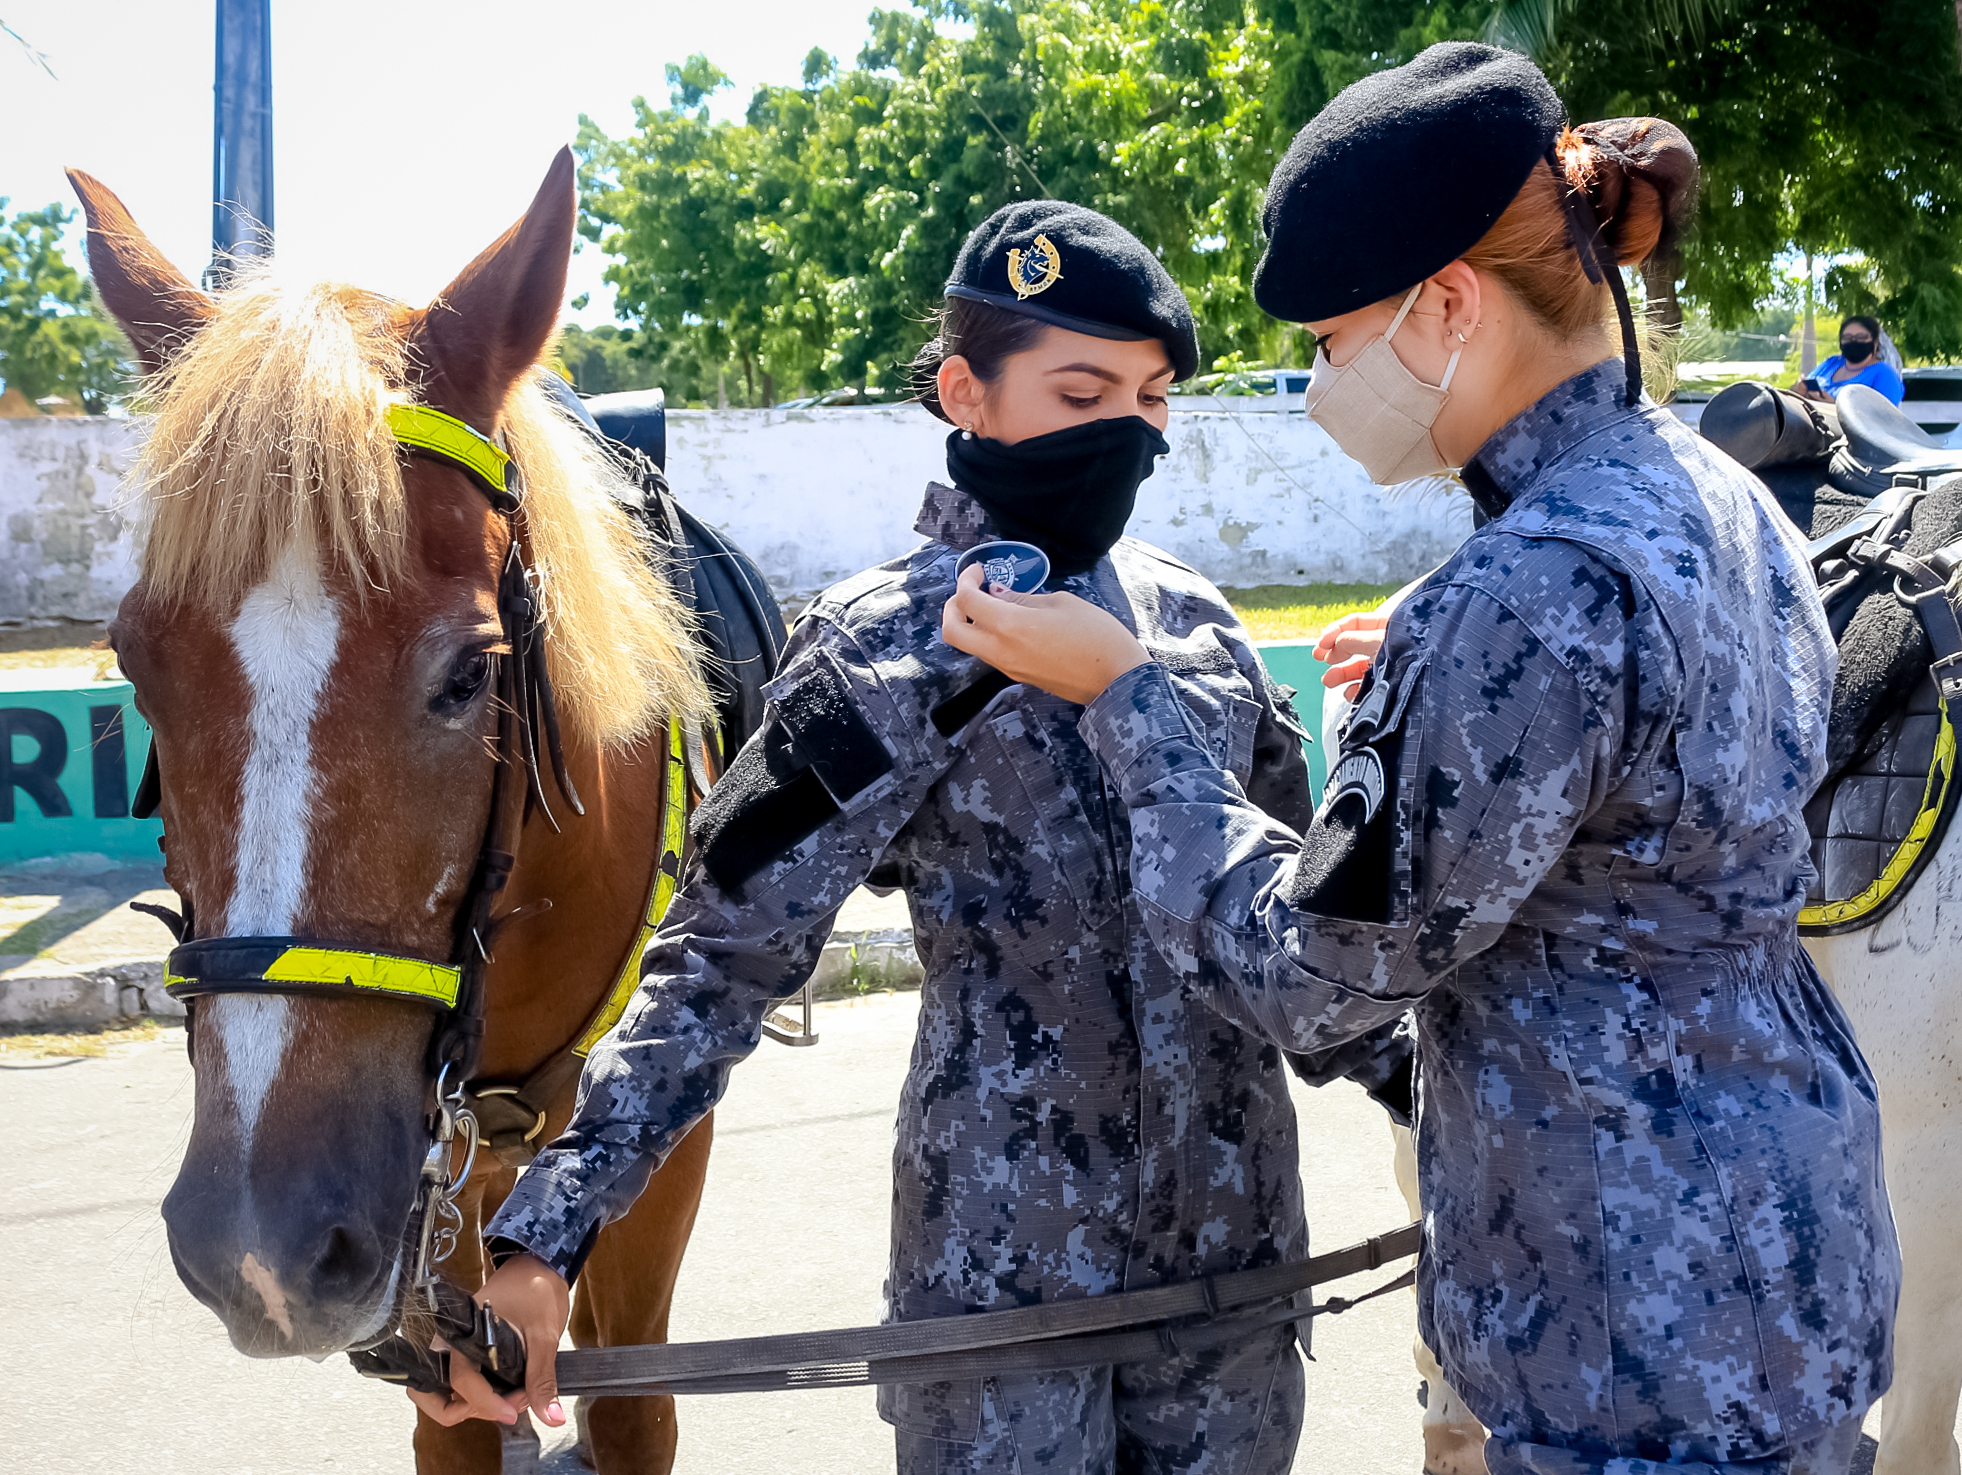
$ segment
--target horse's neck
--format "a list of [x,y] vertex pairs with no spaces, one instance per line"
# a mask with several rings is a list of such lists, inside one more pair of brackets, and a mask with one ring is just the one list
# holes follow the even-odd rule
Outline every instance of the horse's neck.
[[655,745],[601,755],[568,742],[565,760],[587,813],[575,816],[563,803],[548,775],[545,782],[559,829],[536,811],[524,829],[516,863],[499,912],[550,900],[550,909],[529,911],[497,938],[490,972],[482,1077],[506,1081],[524,1076],[578,1037],[601,1006],[639,936],[661,840],[665,765]]

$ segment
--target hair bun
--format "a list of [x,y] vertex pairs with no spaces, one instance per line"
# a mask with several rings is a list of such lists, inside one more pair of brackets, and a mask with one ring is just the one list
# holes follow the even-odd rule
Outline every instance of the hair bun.
[[1635,265],[1653,256],[1669,256],[1676,250],[1694,207],[1698,182],[1698,161],[1693,147],[1679,127],[1654,117],[1627,117],[1592,122],[1564,130],[1555,145],[1571,185],[1587,190],[1607,243],[1621,265]]

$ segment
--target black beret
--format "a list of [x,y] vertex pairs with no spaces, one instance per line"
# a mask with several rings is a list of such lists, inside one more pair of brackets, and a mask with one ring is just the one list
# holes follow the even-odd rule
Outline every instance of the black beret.
[[1499,218],[1558,136],[1565,115],[1559,98],[1536,65],[1520,55],[1467,41],[1432,45],[1404,66],[1372,74],[1346,87],[1298,133],[1270,180],[1263,222],[1269,245],[1254,273],[1254,298],[1267,313],[1299,323],[1333,318],[1405,291],[1468,251]]
[[1172,362],[1175,380],[1187,379],[1197,370],[1199,349],[1190,304],[1163,265],[1136,237],[1108,217],[1072,203],[1044,199],[1014,202],[998,210],[967,236],[946,285],[946,296],[988,304],[1070,330],[1113,340],[1161,340]]

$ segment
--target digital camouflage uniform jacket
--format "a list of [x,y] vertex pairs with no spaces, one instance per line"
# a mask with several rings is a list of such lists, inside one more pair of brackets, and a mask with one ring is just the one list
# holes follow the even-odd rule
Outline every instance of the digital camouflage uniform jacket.
[[1636,1473],[1665,1458],[1696,1468],[1780,1456],[1859,1416],[1888,1386],[1900,1263],[1883,1182],[1875,1081],[1794,932],[1810,873],[1801,808],[1823,773],[1825,715],[1837,659],[1800,543],[1757,482],[1655,407],[1623,408],[1618,360],[1572,378],[1496,433],[1466,469],[1466,482],[1492,519],[1398,608],[1348,727],[1324,807],[1305,839],[1270,819],[1198,739],[1162,670],[1139,666],[1089,707],[1082,729],[1132,810],[1135,882],[1151,932],[1208,999],[1251,1032],[1298,1050],[1323,1050],[1414,1007],[1418,1029],[1420,1175],[1428,1225],[1420,1288],[1421,1329],[1471,1408],[1494,1430],[1493,1471]]
[[[796,626],[764,722],[696,816],[698,860],[643,963],[643,984],[618,1027],[590,1055],[570,1129],[535,1159],[485,1233],[519,1243],[570,1276],[602,1224],[626,1212],[667,1150],[720,1098],[732,1067],[756,1048],[765,1012],[809,977],[841,903],[865,880],[906,890],[925,978],[917,1043],[899,1107],[888,1316],[909,1319],[1051,1301],[1303,1258],[1308,1248],[1283,1052],[1199,1003],[1154,947],[1130,894],[1128,820],[1076,730],[1083,709],[1006,680],[942,643],[938,631],[959,551],[994,536],[971,497],[933,484],[918,526],[927,544],[827,591]],[[1264,806],[1304,827],[1311,813],[1299,727],[1219,593],[1197,574],[1154,549],[1127,539],[1068,588],[1115,613],[1163,663],[1209,754]],[[882,1390],[882,1411],[914,1432],[972,1440],[979,1417],[978,1385]]]

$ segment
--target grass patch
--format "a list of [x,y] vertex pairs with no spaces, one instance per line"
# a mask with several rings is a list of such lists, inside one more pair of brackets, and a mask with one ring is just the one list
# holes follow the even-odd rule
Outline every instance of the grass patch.
[[1358,610],[1373,608],[1403,585],[1323,583],[1300,585],[1267,585],[1221,590],[1252,636],[1259,640],[1311,638],[1340,616]]
[[169,1032],[182,1032],[183,1023],[146,1016],[123,1020],[91,1029],[54,1033],[0,1032],[0,1059],[37,1059],[81,1057],[102,1058],[117,1054],[130,1047],[162,1038]]
[[0,627],[0,670],[40,669],[91,670],[97,680],[121,679],[116,669],[114,653],[95,643],[106,639],[106,625],[79,621],[61,621],[29,627]]

